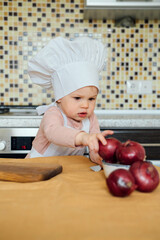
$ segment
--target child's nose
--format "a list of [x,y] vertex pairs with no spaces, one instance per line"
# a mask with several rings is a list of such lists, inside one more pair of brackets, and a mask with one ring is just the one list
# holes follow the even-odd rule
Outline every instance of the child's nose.
[[84,100],[82,104],[82,107],[87,108],[88,108],[89,104],[87,100]]

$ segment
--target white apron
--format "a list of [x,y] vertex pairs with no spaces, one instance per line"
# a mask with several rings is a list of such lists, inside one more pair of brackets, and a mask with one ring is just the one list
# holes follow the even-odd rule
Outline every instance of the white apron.
[[[86,151],[86,147],[74,147],[76,148],[65,147],[53,144],[52,142],[43,154],[38,153],[38,152],[32,147],[30,154],[30,158],[41,157],[57,156],[74,155],[84,155],[84,154]],[[90,123],[89,119],[87,118],[82,121],[82,128],[81,130],[86,132],[89,133]],[[72,128],[71,127],[67,125],[67,118],[65,114],[61,111],[61,113],[64,119],[64,126],[70,128]]]

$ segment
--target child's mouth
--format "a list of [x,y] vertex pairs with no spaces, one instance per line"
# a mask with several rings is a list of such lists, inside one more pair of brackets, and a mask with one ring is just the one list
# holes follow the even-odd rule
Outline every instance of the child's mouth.
[[82,113],[78,113],[78,116],[82,118],[84,118],[88,115],[87,114],[86,112],[80,112]]

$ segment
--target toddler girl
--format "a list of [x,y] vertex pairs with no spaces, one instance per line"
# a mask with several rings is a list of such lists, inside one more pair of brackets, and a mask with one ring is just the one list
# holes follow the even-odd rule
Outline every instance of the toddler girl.
[[103,44],[96,40],[92,40],[91,38],[79,38],[73,41],[72,41],[59,37],[50,41],[47,46],[42,49],[36,56],[29,61],[29,66],[28,70],[31,80],[35,83],[46,88],[54,88],[55,102],[47,106],[46,105],[38,107],[37,110],[38,114],[44,114],[37,135],[34,140],[32,148],[27,158],[67,155],[83,155],[87,146],[89,149],[90,159],[94,162],[101,165],[101,158],[98,153],[99,147],[98,141],[100,141],[104,144],[107,144],[105,136],[114,132],[108,130],[100,132],[98,121],[94,113],[94,110],[99,89],[98,83],[99,79],[98,73],[103,69],[106,56],[106,50]]

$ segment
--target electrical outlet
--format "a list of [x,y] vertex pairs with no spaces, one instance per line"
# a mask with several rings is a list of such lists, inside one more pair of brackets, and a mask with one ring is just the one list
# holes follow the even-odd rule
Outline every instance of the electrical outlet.
[[130,94],[137,94],[137,93],[139,86],[139,81],[127,81],[127,93]]
[[148,80],[138,81],[139,80],[136,80],[132,81],[127,81],[127,93],[130,94],[151,94],[152,92],[152,81]]

